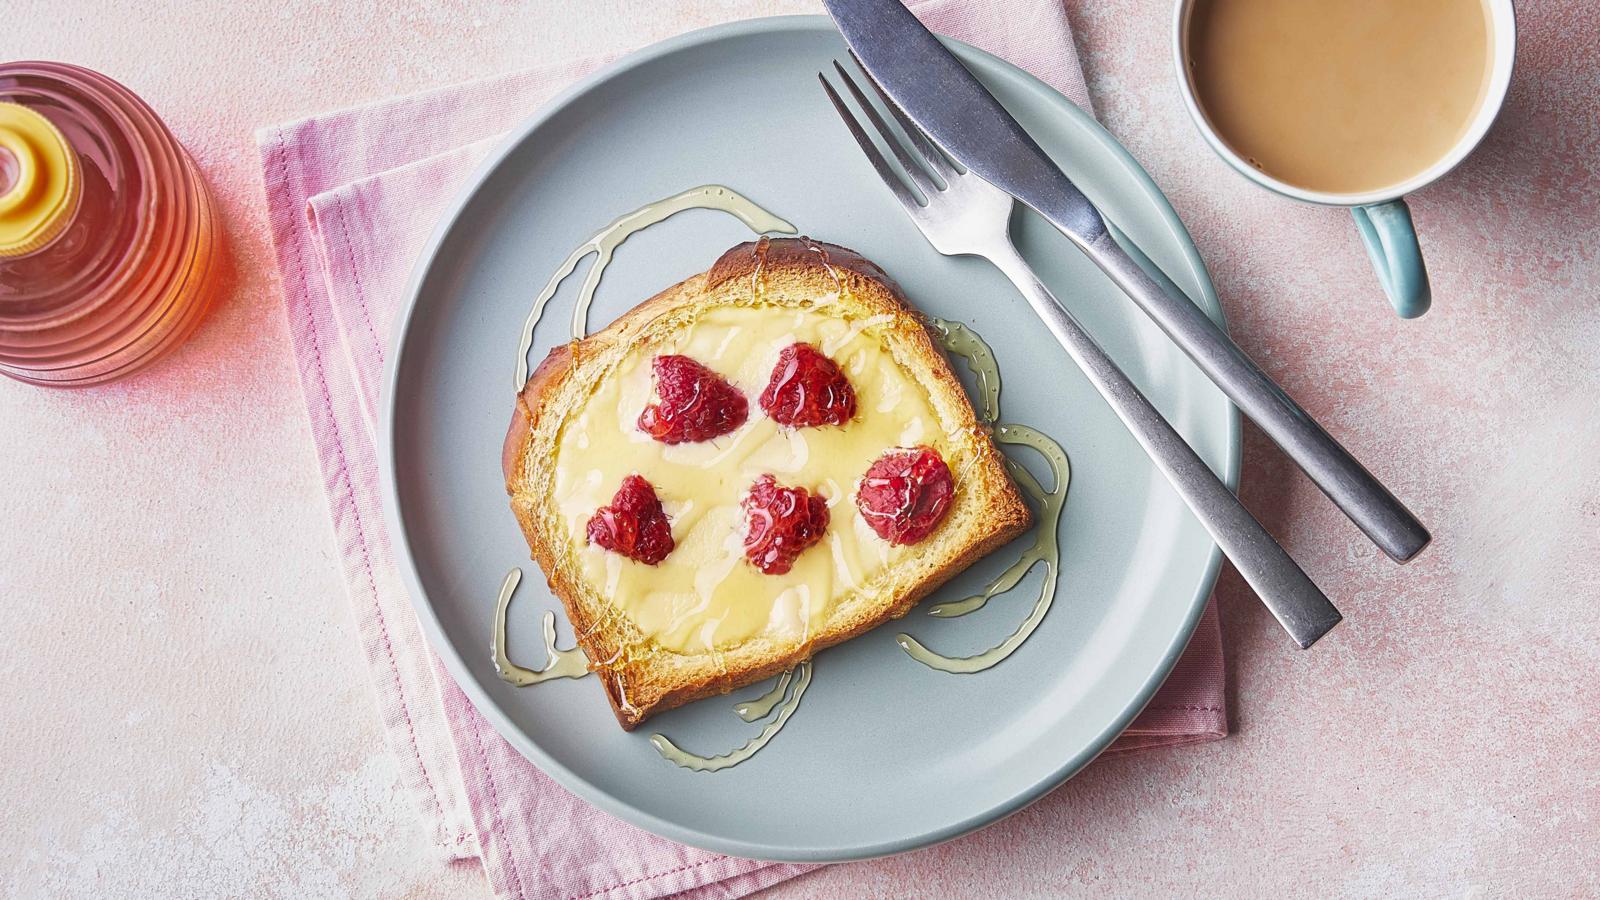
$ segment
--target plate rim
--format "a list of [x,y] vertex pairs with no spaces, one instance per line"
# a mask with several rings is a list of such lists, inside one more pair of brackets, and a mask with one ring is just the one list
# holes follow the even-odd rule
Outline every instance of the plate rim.
[[[837,30],[827,15],[784,15],[725,22],[676,35],[625,54],[568,86],[508,132],[502,143],[477,166],[436,223],[411,270],[389,343],[379,407],[378,464],[384,521],[389,531],[396,566],[429,644],[473,706],[519,754],[586,802],[660,837],[717,853],[775,862],[818,863],[857,861],[912,851],[958,838],[1020,811],[1072,778],[1110,745],[1144,709],[1188,645],[1220,573],[1222,552],[1214,542],[1185,618],[1147,681],[1122,712],[1088,745],[1027,788],[961,821],[901,838],[831,849],[784,847],[720,837],[657,816],[579,776],[541,748],[519,728],[481,686],[447,634],[424,591],[400,509],[395,460],[396,385],[423,287],[446,239],[489,176],[550,119],[600,85],[659,58],[706,44],[757,34]],[[939,35],[960,57],[982,59],[1020,90],[1035,93],[1086,130],[1155,201],[1157,215],[1178,244],[1201,296],[1193,299],[1225,331],[1227,326],[1217,293],[1191,236],[1165,195],[1138,161],[1093,117],[1047,83],[998,56],[961,41]],[[1242,421],[1237,407],[1228,401],[1223,482],[1237,492],[1242,464]]]

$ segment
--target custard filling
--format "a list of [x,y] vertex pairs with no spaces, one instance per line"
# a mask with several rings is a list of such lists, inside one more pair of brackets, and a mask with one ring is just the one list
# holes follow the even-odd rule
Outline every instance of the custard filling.
[[[865,588],[913,547],[895,547],[875,534],[855,506],[855,487],[862,474],[887,448],[929,445],[951,462],[951,439],[941,427],[925,388],[892,356],[881,337],[895,324],[893,316],[847,319],[811,308],[724,306],[709,308],[662,344],[629,352],[561,429],[554,462],[555,500],[583,577],[655,645],[684,655],[723,651],[753,639],[768,638],[786,646],[807,644],[842,596]],[[636,426],[640,412],[657,398],[651,372],[655,355],[685,354],[726,378],[750,399],[750,417],[739,429],[710,441],[668,445],[653,440]],[[830,519],[823,542],[803,552],[787,574],[765,575],[745,560],[742,497],[759,476],[767,474],[826,497]],[[839,365],[857,393],[857,416],[846,425],[790,429],[769,420],[754,402],[767,383],[781,349],[798,341],[813,344]],[[646,565],[587,543],[587,520],[611,499],[622,479],[633,472],[653,485],[670,520],[676,548],[658,565]]]

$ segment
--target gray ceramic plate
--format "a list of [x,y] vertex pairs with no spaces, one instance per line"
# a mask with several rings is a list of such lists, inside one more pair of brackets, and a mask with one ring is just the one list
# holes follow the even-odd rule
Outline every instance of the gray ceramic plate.
[[[637,53],[580,84],[539,113],[474,177],[421,258],[392,359],[382,436],[387,509],[401,564],[427,635],[473,702],[514,746],[563,785],[613,814],[674,840],[742,856],[810,862],[862,858],[921,847],[985,825],[1041,796],[1093,759],[1141,709],[1185,645],[1218,570],[1219,556],[1210,540],[1008,283],[984,262],[941,257],[925,242],[873,174],[832,111],[815,78],[844,48],[826,19],[802,16],[744,22],[688,34]],[[752,761],[715,774],[680,770],[659,757],[647,739],[658,730],[701,753],[735,748],[755,730],[732,715],[728,697],[708,700],[659,716],[631,735],[618,728],[594,678],[515,689],[497,680],[488,651],[495,592],[508,567],[523,565],[527,574],[513,611],[512,658],[541,666],[538,613],[560,607],[545,588],[509,510],[499,466],[520,324],[535,293],[570,250],[623,211],[708,181],[728,184],[817,237],[852,247],[883,266],[926,312],[970,323],[995,346],[1004,379],[1002,420],[1029,423],[1056,437],[1070,453],[1074,476],[1061,528],[1065,560],[1056,605],[1025,647],[988,673],[960,677],[926,669],[895,646],[894,633],[905,629],[947,653],[986,649],[1016,627],[1032,604],[1038,572],[1018,591],[963,619],[937,620],[921,612],[819,655],[813,684],[787,728]],[[1085,191],[1214,317],[1220,312],[1202,263],[1179,221],[1148,176],[1103,129],[1046,85],[990,55],[959,45],[956,50]],[[1240,439],[1233,407],[1065,241],[1029,214],[1015,223],[1019,244],[1040,272],[1219,473],[1236,480]],[[597,327],[663,287],[707,267],[726,247],[750,237],[733,218],[696,210],[639,234],[617,254],[590,317]],[[1020,552],[1015,544],[984,560],[937,595],[955,597],[990,577]],[[539,331],[532,360],[563,336],[572,292],[566,291]]]

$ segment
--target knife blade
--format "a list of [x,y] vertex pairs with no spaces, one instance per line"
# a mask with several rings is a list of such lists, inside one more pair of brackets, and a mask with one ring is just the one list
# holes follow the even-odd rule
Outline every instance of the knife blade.
[[1408,562],[1431,542],[1430,533],[1400,501],[1240,349],[1228,335],[1170,281],[1153,277],[1116,241],[1097,209],[989,91],[899,0],[823,0],[856,59],[896,105],[954,159],[1042,215],[1082,250],[1246,415],[1255,422],[1380,549],[1397,562]]

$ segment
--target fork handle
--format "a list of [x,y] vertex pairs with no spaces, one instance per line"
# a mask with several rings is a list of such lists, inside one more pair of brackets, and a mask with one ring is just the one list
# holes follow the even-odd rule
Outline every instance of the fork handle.
[[984,254],[1016,285],[1062,346],[1084,372],[1268,609],[1303,650],[1340,622],[1342,616],[1322,592],[1073,317],[1040,282],[1008,239]]
[[1172,339],[1245,415],[1255,422],[1380,549],[1397,562],[1408,562],[1426,547],[1432,538],[1419,520],[1375,477],[1273,381],[1216,324],[1174,286],[1165,287],[1147,273],[1112,236],[1109,230],[1086,244],[1080,244],[1093,261]]

